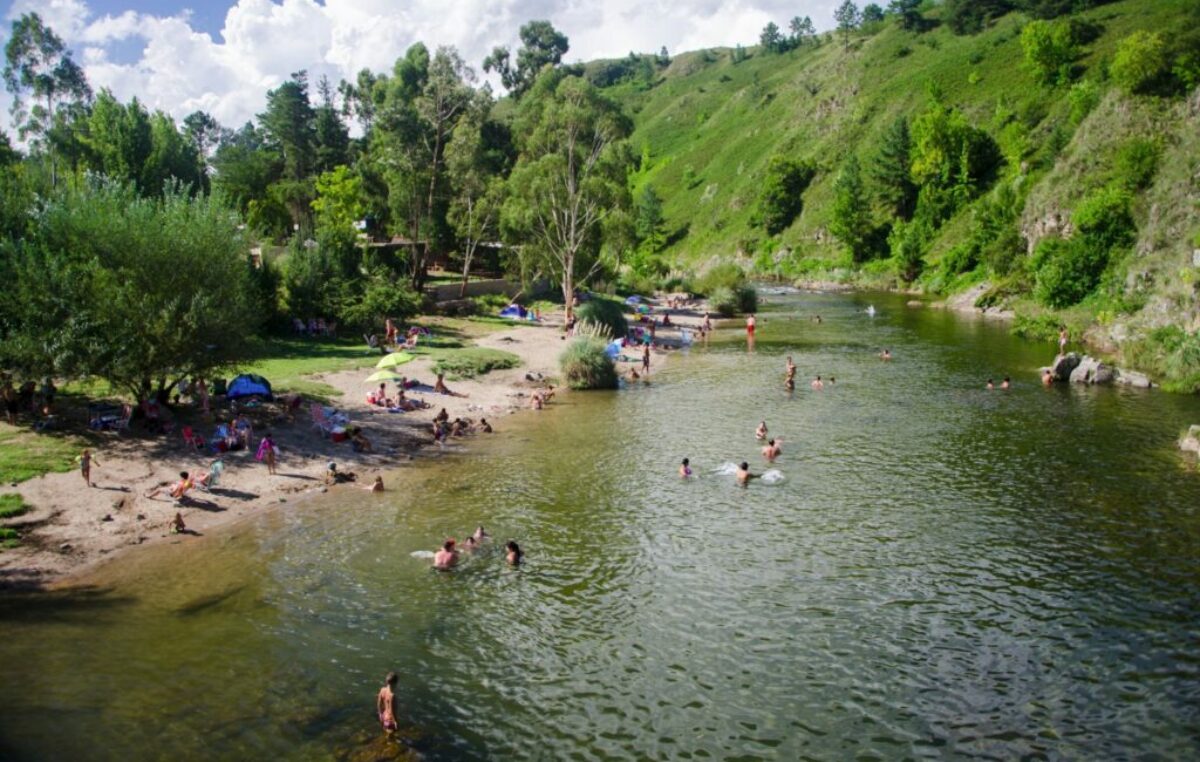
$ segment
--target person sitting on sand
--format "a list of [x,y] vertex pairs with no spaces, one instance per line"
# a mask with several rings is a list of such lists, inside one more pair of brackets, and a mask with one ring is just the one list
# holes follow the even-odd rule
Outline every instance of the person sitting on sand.
[[444,382],[444,373],[438,373],[434,387],[434,391],[437,393],[449,396],[462,397],[467,397],[468,395],[450,390]]
[[385,491],[382,476],[376,476],[373,483],[363,488],[365,490],[371,492],[381,492]]
[[480,418],[479,428],[483,433],[487,433],[489,434],[493,433],[492,426],[487,422],[485,418]]
[[383,729],[390,734],[397,729],[396,715],[398,714],[397,700],[395,689],[398,678],[395,672],[389,672],[386,676],[384,685],[380,690],[377,696],[377,714]]
[[186,532],[187,530],[185,523],[180,512],[177,512],[174,518],[169,525],[169,534],[181,534]]
[[338,472],[336,462],[330,461],[327,465],[325,476],[325,485],[330,485],[356,481],[357,475],[353,472]]
[[762,456],[769,462],[774,462],[781,453],[781,438],[769,440],[768,444],[762,448]]
[[224,470],[224,464],[222,458],[218,457],[212,460],[207,471],[196,478],[195,481],[197,486],[206,491],[210,491],[217,483]]
[[374,450],[370,441],[365,435],[360,427],[354,427],[351,431],[350,439],[352,448],[355,452],[364,452],[369,453]]
[[[181,501],[185,498],[186,494],[194,485],[187,471],[182,471],[180,474],[180,479],[168,492],[169,496],[177,501]],[[154,498],[162,492],[162,486],[159,486],[146,493],[145,497],[150,498]]]
[[637,372],[636,368],[630,368],[629,373],[629,381],[638,381],[641,377]]
[[689,458],[684,457],[682,460],[679,470],[679,474],[681,478],[688,478],[692,476],[692,470],[690,467],[690,463]]
[[760,423],[756,429],[755,434],[756,439],[763,440],[767,439],[768,429],[765,420],[760,422]]
[[506,561],[509,565],[516,566],[521,563],[523,556],[523,552],[515,541],[511,540],[506,543]]
[[739,485],[744,487],[748,485],[749,480],[760,476],[751,473],[747,462],[742,462],[738,467],[735,473],[735,477]]
[[816,391],[820,391],[824,389],[824,382],[819,374],[811,383],[811,388]]
[[442,548],[435,554],[434,561],[434,568],[441,569],[448,569],[452,568],[458,563],[460,556],[457,550],[455,550],[456,540],[453,538],[448,538],[443,544]]

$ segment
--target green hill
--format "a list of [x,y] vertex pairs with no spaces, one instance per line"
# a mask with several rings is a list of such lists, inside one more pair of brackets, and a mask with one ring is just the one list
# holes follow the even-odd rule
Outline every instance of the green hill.
[[[974,35],[957,35],[938,19],[940,7],[927,8],[923,31],[905,31],[891,18],[843,37],[827,34],[787,51],[713,49],[681,54],[649,78],[644,64],[625,75],[615,61],[589,63],[587,73],[634,116],[633,149],[643,157],[634,181],[635,196],[649,184],[662,200],[666,264],[687,272],[733,257],[760,276],[840,280],[888,287],[907,286],[905,275],[920,273],[913,286],[935,294],[969,293],[981,303],[1015,310],[1018,330],[1044,334],[1061,320],[1087,333],[1090,341],[1187,389],[1200,388],[1200,320],[1195,285],[1200,275],[1191,250],[1200,247],[1200,97],[1194,76],[1200,69],[1200,4],[1192,0],[1125,0],[1046,23],[1072,39],[1077,54],[1044,84],[1027,61],[1021,31],[1033,20],[1017,12],[1001,17]],[[897,218],[875,197],[872,176],[886,132],[901,116],[914,126],[937,102],[945,113],[957,111],[1003,158],[991,174],[942,189],[936,212],[918,212],[924,226],[905,251],[920,259],[908,271],[894,255],[905,244],[885,237]],[[802,195],[802,210],[781,232],[769,236],[756,212],[773,157],[811,163],[816,173]],[[873,236],[854,257],[833,230],[836,176],[851,155],[859,161],[870,202],[866,225]],[[1127,93],[1111,72],[1121,43],[1138,31],[1156,32],[1167,42],[1163,75],[1136,94]],[[1118,230],[1126,206],[1136,229]],[[1053,237],[1075,240],[1075,244],[1037,246]],[[950,156],[944,172],[957,171]]]

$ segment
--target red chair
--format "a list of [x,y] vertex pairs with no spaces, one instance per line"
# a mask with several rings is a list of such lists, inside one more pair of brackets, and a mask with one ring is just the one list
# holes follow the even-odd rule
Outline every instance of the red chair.
[[195,433],[190,425],[182,427],[182,434],[185,444],[198,451],[205,446],[205,441],[201,435]]

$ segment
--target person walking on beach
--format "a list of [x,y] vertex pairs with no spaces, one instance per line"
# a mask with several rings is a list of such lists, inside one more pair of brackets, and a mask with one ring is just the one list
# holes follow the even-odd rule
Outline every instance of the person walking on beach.
[[265,462],[268,468],[268,473],[272,475],[276,474],[276,459],[277,449],[269,431],[262,438],[256,456],[257,459]]
[[643,348],[642,365],[643,374],[649,374],[650,368],[650,345],[646,344]]
[[94,486],[90,478],[90,470],[93,463],[100,465],[94,459],[90,450],[85,448],[82,453],[77,459],[80,464],[81,474],[84,479],[86,484],[89,488]]
[[396,716],[398,712],[397,700],[394,689],[399,678],[395,672],[389,672],[386,676],[384,685],[377,694],[377,714],[381,723],[383,730],[388,733],[394,732],[397,728]]

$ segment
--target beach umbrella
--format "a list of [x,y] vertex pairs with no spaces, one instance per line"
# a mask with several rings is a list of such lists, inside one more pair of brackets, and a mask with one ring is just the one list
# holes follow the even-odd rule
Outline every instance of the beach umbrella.
[[385,356],[379,361],[375,367],[381,369],[394,367],[414,360],[416,357],[406,352],[401,351],[389,354]]
[[366,379],[364,383],[393,382],[398,382],[402,380],[404,376],[389,370],[382,370],[374,373]]

